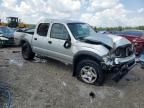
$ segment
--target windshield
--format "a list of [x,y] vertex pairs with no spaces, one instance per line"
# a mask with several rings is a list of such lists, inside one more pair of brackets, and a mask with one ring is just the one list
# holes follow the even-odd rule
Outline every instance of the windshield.
[[96,35],[96,33],[92,28],[92,27],[85,23],[69,23],[67,24],[71,32],[76,39],[84,38],[85,37],[92,36]]

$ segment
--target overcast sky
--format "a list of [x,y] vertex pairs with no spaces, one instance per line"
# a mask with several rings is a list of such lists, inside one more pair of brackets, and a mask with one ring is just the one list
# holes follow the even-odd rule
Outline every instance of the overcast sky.
[[144,0],[0,0],[0,17],[3,21],[9,16],[16,16],[22,19],[23,22],[28,23],[32,23],[34,24],[39,20],[45,17],[49,18],[62,19],[69,19],[80,20],[88,23],[94,26],[131,26],[144,25]]

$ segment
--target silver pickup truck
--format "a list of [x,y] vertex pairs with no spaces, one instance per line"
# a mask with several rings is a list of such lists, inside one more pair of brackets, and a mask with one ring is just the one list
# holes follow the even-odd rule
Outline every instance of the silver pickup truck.
[[94,31],[91,27],[91,26],[85,23],[79,21],[59,20],[48,19],[44,19],[38,22],[33,36],[24,36],[22,40],[22,54],[23,58],[27,60],[31,60],[34,58],[35,54],[55,59],[63,62],[67,64],[71,64],[73,67],[73,76],[75,76],[80,80],[86,83],[91,84],[103,84],[105,76],[106,76],[105,72],[113,72],[112,80],[119,81],[126,73],[132,69],[135,64],[135,57],[134,50],[133,46],[130,41],[122,37],[111,35],[99,34]]

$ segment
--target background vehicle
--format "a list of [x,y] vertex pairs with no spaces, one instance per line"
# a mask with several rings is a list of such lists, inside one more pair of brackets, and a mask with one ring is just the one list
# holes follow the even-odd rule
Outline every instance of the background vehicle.
[[2,46],[7,45],[14,45],[14,34],[12,33],[14,33],[12,29],[8,27],[2,26],[0,26],[0,29],[1,37],[5,38],[7,41],[4,41],[2,44],[1,42]]
[[142,30],[125,30],[121,32],[117,35],[119,35],[122,36],[126,38],[132,42],[133,43],[134,43],[136,50],[136,52],[138,55],[141,54],[144,49],[144,31]]
[[106,34],[110,33],[109,32],[105,30],[106,31],[102,30],[104,31],[97,31],[97,33]]
[[13,28],[27,28],[28,26],[29,25],[25,24],[22,22],[21,21],[18,17],[8,17],[6,18],[7,20],[7,26]]
[[34,28],[26,28],[24,29],[19,29],[14,32],[14,37],[15,45],[21,46],[20,45],[22,44],[22,40],[25,35],[30,36],[28,35],[33,35],[34,33]]
[[[30,26],[29,24],[26,24],[20,21],[22,20],[17,17],[8,17],[6,18],[7,22],[2,22],[0,18],[0,26],[7,26],[11,28],[26,28]],[[33,26],[32,24],[31,26]]]
[[81,22],[76,21],[60,20],[51,20],[45,19],[40,21],[37,25],[35,30],[34,35],[27,36],[27,35],[24,36],[22,42],[22,54],[23,58],[27,60],[31,60],[34,58],[35,54],[52,58],[63,62],[67,64],[72,64],[73,66],[73,75],[76,76],[80,80],[86,83],[91,84],[102,84],[104,80],[105,75],[104,71],[105,72],[113,71],[114,73],[113,80],[118,81],[130,70],[132,69],[135,63],[135,56],[133,48],[133,46],[130,41],[122,37],[118,37],[111,35],[96,33],[88,24]]

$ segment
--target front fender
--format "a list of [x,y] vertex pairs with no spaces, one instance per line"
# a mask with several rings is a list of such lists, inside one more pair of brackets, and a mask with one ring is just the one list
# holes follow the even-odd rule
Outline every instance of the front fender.
[[100,62],[104,62],[103,61],[102,57],[95,53],[90,51],[80,51],[76,53],[73,59],[73,63],[78,57],[85,55],[85,56],[89,56],[93,57]]
[[100,64],[105,61],[102,59],[102,57],[95,53],[90,51],[80,51],[76,53],[73,59],[73,76],[76,76],[76,67],[79,61],[81,61],[83,59],[89,59],[87,58],[92,59],[96,61],[97,61],[98,64]]

